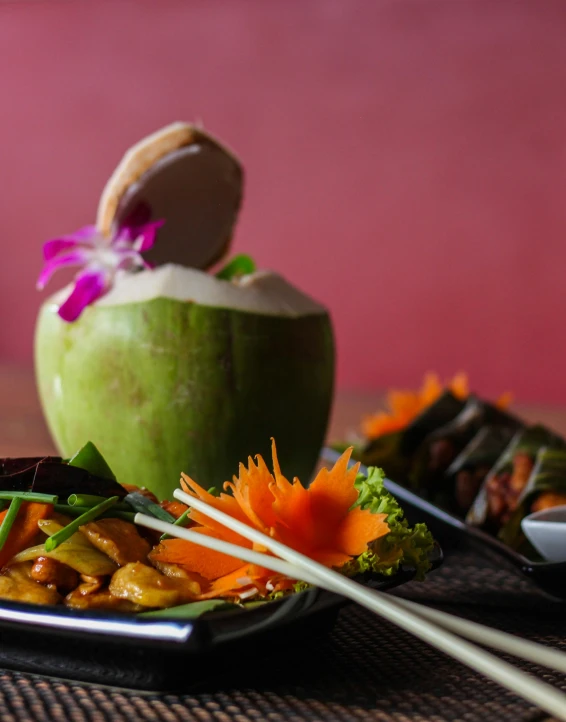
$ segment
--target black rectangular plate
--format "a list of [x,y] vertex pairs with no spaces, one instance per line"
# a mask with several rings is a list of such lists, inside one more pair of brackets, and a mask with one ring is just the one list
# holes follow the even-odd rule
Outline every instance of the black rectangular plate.
[[[462,519],[442,509],[393,481],[386,479],[385,486],[400,502],[410,523],[425,522],[444,549],[448,551],[453,544],[463,540],[490,559],[505,559],[509,565],[533,582],[540,588],[555,597],[566,600],[566,562],[557,562],[534,561],[518,553],[495,538],[479,529],[468,524]],[[342,455],[331,448],[324,448],[321,457],[325,462],[333,463]],[[367,468],[361,465],[360,472],[367,473]],[[351,465],[358,463],[352,460]]]
[[[239,646],[234,658],[242,657],[242,649],[251,655],[254,645],[282,644],[287,646],[332,626],[340,608],[345,602],[344,597],[316,588],[310,589],[261,606],[246,609],[218,610],[193,620],[150,618],[106,612],[87,612],[55,606],[46,606],[0,601],[0,667],[64,678],[130,688],[150,690],[173,690],[183,688],[192,677],[213,674],[218,653],[227,654],[231,646]],[[374,577],[363,580],[375,589],[385,591],[410,581],[414,578],[414,569],[403,569],[390,578]],[[437,546],[431,560],[434,569],[442,563],[442,550]]]

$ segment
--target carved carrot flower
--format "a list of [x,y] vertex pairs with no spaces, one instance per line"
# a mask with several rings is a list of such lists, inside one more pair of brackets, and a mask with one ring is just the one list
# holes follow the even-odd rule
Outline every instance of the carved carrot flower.
[[405,390],[391,390],[387,395],[387,402],[388,410],[366,416],[362,421],[362,431],[366,439],[374,439],[384,434],[398,431],[404,428],[425,409],[436,401],[447,387],[457,398],[466,399],[469,394],[467,375],[463,373],[456,374],[452,380],[445,385],[442,384],[437,374],[427,372],[420,390],[415,391]]
[[[346,451],[331,470],[322,469],[308,488],[303,487],[298,479],[290,483],[281,473],[273,441],[273,473],[268,469],[262,457],[258,456],[255,462],[249,457],[247,468],[241,463],[238,476],[224,486],[228,492],[214,497],[183,473],[181,483],[185,491],[329,567],[339,568],[367,551],[370,544],[388,533],[387,514],[375,513],[355,505],[358,499],[358,491],[355,485],[359,464],[347,469],[351,450]],[[202,597],[227,596],[245,596],[249,593],[275,591],[288,588],[292,582],[264,569],[178,539],[163,541],[151,554],[153,562],[178,564],[188,572],[199,575],[209,582]],[[193,509],[190,515],[195,524],[194,531],[226,540],[248,548],[253,547],[250,542]]]
[[141,254],[152,247],[158,229],[165,223],[161,220],[147,223],[122,225],[110,238],[102,235],[95,226],[86,226],[71,234],[47,241],[43,247],[45,265],[37,281],[38,290],[43,289],[55,271],[61,268],[71,266],[80,266],[81,270],[75,276],[74,285],[69,295],[57,311],[63,320],[70,322],[75,321],[85,308],[107,292],[111,288],[117,271],[130,271],[150,267]]
[[[435,402],[445,390],[449,390],[457,399],[466,400],[470,394],[468,378],[466,373],[462,372],[457,373],[451,380],[443,384],[437,374],[428,372],[425,376],[421,388],[415,391],[407,390],[392,390],[388,392],[386,399],[388,409],[367,415],[362,419],[361,428],[363,436],[369,440],[375,439],[385,434],[391,433],[405,429],[417,416]],[[508,392],[501,395],[494,404],[503,410],[508,407],[512,400],[512,395]]]

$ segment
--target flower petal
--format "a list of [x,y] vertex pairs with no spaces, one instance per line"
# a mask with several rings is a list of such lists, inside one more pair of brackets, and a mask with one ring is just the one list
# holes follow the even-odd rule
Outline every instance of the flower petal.
[[154,244],[157,232],[164,224],[165,220],[161,219],[140,225],[122,225],[112,241],[112,245],[118,249],[132,249],[140,253],[149,250]]
[[122,237],[132,242],[137,237],[139,228],[149,223],[151,216],[151,209],[148,203],[142,201],[136,205],[127,217],[123,219],[121,224],[117,231],[113,234],[115,238]]
[[62,238],[57,239],[53,239],[44,243],[43,250],[44,260],[48,262],[58,255],[60,253],[71,248],[76,248],[79,244],[74,240]]
[[86,306],[90,304],[105,293],[108,286],[109,280],[106,273],[102,271],[86,271],[77,275],[76,282],[72,292],[65,302],[61,305],[58,311],[59,316],[64,320],[70,322],[76,320],[80,315]]
[[164,225],[165,221],[163,220],[157,220],[139,228],[138,233],[133,245],[135,250],[141,253],[149,250],[153,247],[158,230]]
[[48,261],[41,272],[36,285],[39,291],[43,289],[55,271],[66,266],[79,265],[86,263],[89,259],[89,250],[78,248],[77,249],[55,257]]
[[158,230],[165,222],[161,220],[149,222],[150,208],[142,205],[136,209],[136,214],[130,217],[129,223],[114,230],[111,237],[104,237],[94,225],[82,227],[74,233],[47,241],[44,245],[43,252],[46,263],[38,279],[37,286],[41,290],[58,268],[73,265],[81,265],[85,268],[77,275],[74,289],[59,310],[60,317],[68,321],[73,321],[80,316],[83,309],[102,295],[108,290],[118,271],[130,272],[152,267],[141,255],[142,251],[147,250],[153,245]]
[[142,268],[147,268],[149,265],[137,251],[133,250],[116,250],[115,254],[116,260],[116,269],[119,270],[130,271]]
[[49,261],[62,251],[76,247],[81,244],[92,246],[98,233],[96,226],[90,225],[79,229],[74,233],[50,240],[44,243],[43,248],[43,253],[45,261]]
[[64,238],[74,239],[82,243],[89,243],[93,241],[100,233],[95,225],[88,225],[78,229]]
[[122,260],[118,264],[117,268],[121,270],[131,271],[141,269],[153,269],[154,265],[148,262],[136,251],[131,251],[126,254],[123,254]]

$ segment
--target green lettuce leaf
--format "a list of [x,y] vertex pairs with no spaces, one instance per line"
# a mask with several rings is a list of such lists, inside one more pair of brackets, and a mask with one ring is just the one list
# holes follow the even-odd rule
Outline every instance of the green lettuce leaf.
[[342,571],[349,576],[366,572],[376,573],[386,576],[393,576],[403,565],[416,569],[416,579],[423,580],[431,565],[429,556],[434,546],[434,539],[425,524],[420,523],[410,527],[397,500],[384,487],[384,471],[376,467],[369,467],[368,476],[358,475],[355,484],[359,494],[358,499],[355,505],[377,514],[386,514],[390,529],[389,533],[373,542],[367,551],[346,565]]
[[293,584],[292,590],[284,590],[275,592],[271,592],[268,596],[269,600],[274,601],[281,599],[290,595],[294,593],[299,593],[308,589],[313,585],[303,581],[298,581]]

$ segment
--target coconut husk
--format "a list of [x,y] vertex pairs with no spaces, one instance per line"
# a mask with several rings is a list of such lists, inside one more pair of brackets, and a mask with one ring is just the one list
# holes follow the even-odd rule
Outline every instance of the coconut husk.
[[128,150],[106,184],[99,202],[96,225],[102,234],[109,236],[124,224],[139,224],[163,219],[165,223],[159,231],[154,248],[144,255],[152,264],[175,263],[205,270],[222,258],[228,250],[242,200],[244,174],[239,160],[214,138],[203,130],[187,123],[178,122],[167,126],[141,140]]

